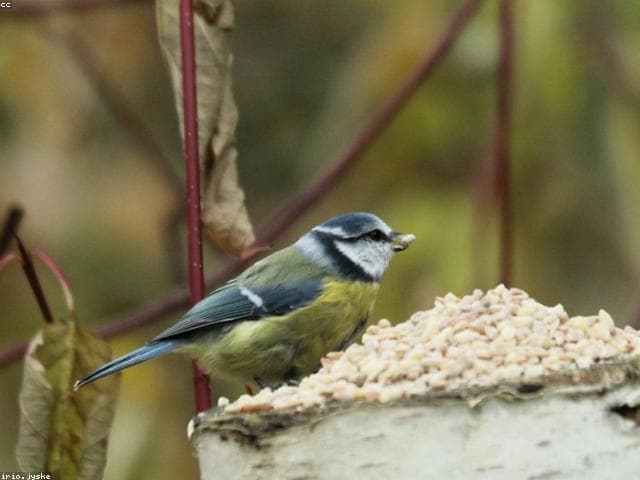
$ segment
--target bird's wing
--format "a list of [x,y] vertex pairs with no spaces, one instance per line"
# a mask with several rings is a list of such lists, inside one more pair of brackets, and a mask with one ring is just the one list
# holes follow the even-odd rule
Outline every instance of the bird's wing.
[[298,278],[295,282],[280,282],[266,286],[252,280],[250,276],[233,280],[211,293],[207,297],[197,304],[177,323],[157,336],[153,341],[174,338],[199,330],[243,320],[257,320],[265,316],[282,315],[308,304],[318,297],[322,289],[323,278],[322,274],[315,274],[303,279]]

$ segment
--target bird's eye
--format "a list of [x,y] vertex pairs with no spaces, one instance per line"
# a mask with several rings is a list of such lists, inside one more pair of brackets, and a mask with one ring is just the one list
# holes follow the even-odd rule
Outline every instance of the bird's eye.
[[371,231],[368,235],[372,240],[376,241],[380,241],[387,237],[385,235],[380,229],[376,229]]

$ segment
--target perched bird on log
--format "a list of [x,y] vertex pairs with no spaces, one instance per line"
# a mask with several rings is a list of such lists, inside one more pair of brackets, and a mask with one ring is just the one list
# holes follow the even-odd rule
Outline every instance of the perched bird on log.
[[330,351],[343,350],[360,335],[370,319],[381,279],[394,253],[405,249],[415,240],[415,235],[397,233],[374,214],[357,212],[335,217],[313,228],[292,245],[274,253],[254,264],[237,277],[211,293],[191,309],[176,323],[142,347],[108,363],[76,382],[75,389],[129,367],[173,351],[186,354],[196,359],[203,370],[214,376],[255,382],[260,386],[294,383],[300,378],[318,369],[321,357]]

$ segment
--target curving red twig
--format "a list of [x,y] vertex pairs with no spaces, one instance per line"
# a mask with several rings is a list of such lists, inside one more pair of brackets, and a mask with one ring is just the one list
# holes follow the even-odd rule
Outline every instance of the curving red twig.
[[[300,194],[296,196],[283,207],[257,236],[254,248],[250,248],[242,259],[229,259],[217,270],[205,278],[207,287],[212,288],[231,278],[238,273],[263,250],[264,245],[270,244],[294,225],[297,219],[303,214],[323,195],[329,191],[344,172],[354,164],[385,129],[422,83],[427,80],[445,56],[484,0],[466,0],[455,14],[451,21],[434,46],[416,68],[371,118],[344,151],[333,160],[328,169]],[[106,339],[152,323],[165,316],[187,306],[189,302],[189,290],[181,288],[148,303],[148,304],[115,318],[107,324],[98,328],[98,333]],[[26,342],[9,347],[0,353],[0,368],[21,358],[26,348]]]

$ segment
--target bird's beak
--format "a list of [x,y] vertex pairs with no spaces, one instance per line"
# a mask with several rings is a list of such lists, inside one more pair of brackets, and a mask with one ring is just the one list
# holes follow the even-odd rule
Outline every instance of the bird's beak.
[[392,247],[394,251],[401,251],[406,249],[415,239],[415,235],[411,234],[405,234],[397,232],[392,232],[390,236],[391,240]]

